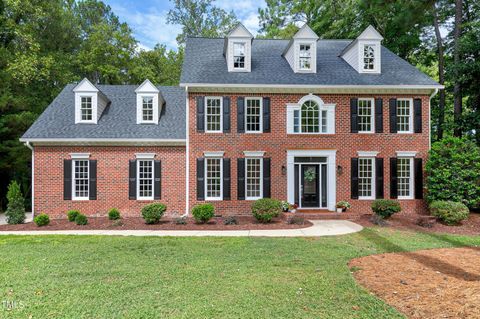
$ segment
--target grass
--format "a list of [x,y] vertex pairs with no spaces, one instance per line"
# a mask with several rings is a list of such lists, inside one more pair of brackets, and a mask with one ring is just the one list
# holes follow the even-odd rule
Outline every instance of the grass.
[[0,236],[0,301],[15,303],[13,309],[6,310],[5,304],[0,304],[0,318],[240,318],[404,318],[401,314],[356,284],[347,263],[353,258],[372,254],[432,248],[480,245],[480,238],[394,231],[389,229],[371,228],[358,233],[344,236],[313,238],[181,238],[66,236]]

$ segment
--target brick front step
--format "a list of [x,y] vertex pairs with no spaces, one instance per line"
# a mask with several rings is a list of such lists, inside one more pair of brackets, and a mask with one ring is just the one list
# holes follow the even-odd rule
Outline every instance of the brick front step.
[[286,218],[291,215],[297,216],[300,217],[307,219],[316,220],[339,219],[343,220],[350,219],[354,218],[357,215],[350,213],[346,212],[340,213],[333,212],[326,210],[297,210],[297,212],[295,213],[284,213],[285,217]]

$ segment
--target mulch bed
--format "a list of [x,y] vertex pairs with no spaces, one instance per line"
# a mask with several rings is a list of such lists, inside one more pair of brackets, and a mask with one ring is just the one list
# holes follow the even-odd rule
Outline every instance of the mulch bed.
[[[420,215],[410,214],[396,214],[387,220],[388,225],[386,227],[402,230],[408,230],[428,232],[439,233],[446,233],[464,235],[480,235],[480,213],[471,213],[468,219],[464,221],[459,225],[451,226],[444,224],[439,221],[435,222],[431,228],[421,226],[417,225],[417,221]],[[375,226],[370,220],[372,216],[371,214],[366,214],[351,220],[365,227],[370,227]]]
[[224,225],[224,218],[220,217],[216,217],[206,224],[196,224],[194,220],[189,218],[186,225],[177,225],[172,220],[164,219],[159,224],[147,225],[143,219],[139,217],[121,218],[121,222],[112,221],[105,217],[96,217],[88,218],[88,225],[78,225],[65,219],[52,219],[49,225],[41,227],[36,226],[33,222],[24,224],[14,225],[0,225],[0,231],[43,230],[41,231],[50,230],[123,230],[252,230],[275,229],[295,229],[308,227],[313,224],[308,221],[298,224],[287,224],[283,218],[276,218],[271,223],[265,224],[257,222],[253,217],[243,216],[236,218],[238,225]]
[[352,260],[349,265],[357,281],[380,298],[411,318],[480,318],[480,248],[464,248],[435,249],[404,253],[373,255]]

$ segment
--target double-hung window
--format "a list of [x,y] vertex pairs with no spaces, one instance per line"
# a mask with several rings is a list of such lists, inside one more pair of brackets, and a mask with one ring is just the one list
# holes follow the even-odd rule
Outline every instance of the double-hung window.
[[397,160],[397,177],[398,199],[413,199],[413,187],[414,183],[413,178],[414,177],[413,172],[413,158],[409,157],[398,157]]
[[376,47],[373,45],[369,45],[367,44],[363,46],[363,67],[364,71],[374,71],[375,69],[375,57],[376,51],[375,53]]
[[374,130],[374,111],[373,107],[374,103],[373,99],[358,99],[358,132],[363,133],[372,133]]
[[246,44],[243,42],[236,42],[234,43],[233,44],[233,63],[234,69],[244,69],[245,67],[245,50]]
[[300,44],[299,47],[299,69],[302,70],[311,70],[312,64],[311,49],[311,45],[309,44]]
[[396,103],[397,123],[397,133],[413,133],[413,119],[412,104],[413,104],[411,99],[397,99]]
[[245,117],[246,129],[246,133],[257,133],[262,132],[262,98],[246,98],[245,100],[246,104]]
[[137,160],[137,199],[142,200],[153,200],[154,196],[153,192],[154,182],[154,161],[146,159]]
[[90,96],[83,96],[79,99],[81,99],[80,110],[80,115],[81,121],[91,121],[93,120],[93,116],[92,97]]
[[206,110],[205,114],[206,120],[206,132],[222,132],[222,97],[206,97]]
[[79,159],[77,160],[73,160],[72,163],[73,170],[72,174],[73,178],[73,184],[72,182],[73,192],[72,190],[74,200],[89,200],[89,160],[85,159]]
[[246,200],[255,200],[263,197],[262,185],[263,167],[263,158],[259,157],[252,158],[246,158],[245,162],[245,167],[246,173],[245,171],[246,180],[245,178],[246,196]]
[[374,188],[375,190],[375,168],[374,163],[375,159],[373,158],[358,158],[358,193],[359,199],[374,199],[375,197]]
[[153,122],[154,118],[153,112],[154,114],[153,96],[143,96],[142,99],[142,121],[145,122]]
[[208,157],[205,160],[205,183],[206,195],[205,200],[222,200],[223,196],[222,191],[223,170],[222,163],[223,163],[222,158]]

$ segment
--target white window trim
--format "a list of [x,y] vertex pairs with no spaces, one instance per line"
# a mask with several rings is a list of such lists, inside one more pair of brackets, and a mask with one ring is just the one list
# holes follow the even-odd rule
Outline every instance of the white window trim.
[[[150,124],[155,123],[155,107],[156,109],[155,101],[155,97],[152,95],[144,94],[146,95],[141,95],[141,106],[140,104],[141,111],[140,109],[141,117],[140,121],[141,123]],[[145,98],[152,98],[152,120],[145,120],[143,116],[144,107],[143,100]]]
[[415,151],[396,151],[397,158],[398,157],[409,157],[414,158],[416,156],[417,152]]
[[[302,135],[328,135],[335,134],[335,114],[336,104],[327,104],[319,97],[316,95],[310,94],[301,98],[298,103],[287,103],[287,134]],[[301,108],[304,103],[309,100],[313,101],[317,103],[319,107],[319,132],[294,132],[294,111],[297,110],[300,112],[300,131],[301,129]],[[321,125],[322,127],[321,117],[322,111],[327,111],[327,132],[321,132]]]
[[[76,119],[75,123],[86,124],[96,124],[97,122],[97,104],[98,102],[97,93],[84,93],[78,92],[80,93],[76,93],[77,104],[76,111]],[[81,107],[81,102],[82,98],[86,98],[84,97],[88,97],[91,99],[92,115],[92,119],[90,120],[82,120]]]
[[[263,133],[263,98],[259,97],[245,97],[245,110],[244,114],[245,128],[245,133],[248,134],[256,134]],[[255,131],[247,130],[248,125],[247,120],[248,111],[247,113],[248,105],[247,100],[259,100],[260,102],[260,123],[259,127],[260,127],[259,131]]]
[[[299,42],[297,45],[298,50],[297,61],[296,60],[298,72],[311,72],[313,68],[313,64],[314,54],[316,54],[316,51],[315,53],[313,52],[314,48],[314,46],[312,42]],[[310,54],[311,52],[310,61],[310,68],[301,68],[300,58],[301,58],[300,54],[301,52],[300,47],[303,45],[309,45],[310,47]]]
[[[376,186],[375,161],[375,156],[359,156],[359,160],[362,159],[367,159],[371,160],[372,170],[371,192],[371,196],[359,196],[358,199],[361,200],[372,200],[376,199],[376,192],[375,194]],[[360,160],[358,163],[358,171],[360,174]]]
[[[88,201],[90,196],[90,187],[89,183],[90,179],[90,161],[88,160],[88,156],[87,158],[83,157],[78,157],[80,158],[72,159],[72,187],[72,200],[81,201]],[[83,197],[77,197],[76,194],[75,179],[76,181],[75,174],[75,166],[77,161],[86,161],[88,162],[87,181],[88,192],[87,196]],[[87,155],[90,156],[90,154]]]
[[[245,200],[257,200],[263,198],[263,160],[257,156],[255,157],[256,156],[252,157],[246,157],[245,160]],[[247,161],[250,159],[260,159],[260,196],[258,197],[248,197],[247,194],[248,182],[247,184],[248,176],[248,165]]]
[[[208,201],[222,201],[223,199],[223,158],[221,157],[217,157],[211,156],[205,158],[204,173],[204,184],[205,200]],[[210,159],[219,159],[220,161],[220,196],[218,197],[209,197],[207,196],[208,190],[207,192],[208,187],[207,186],[208,180],[207,176],[208,176],[207,172],[208,168],[207,160]]]
[[[245,41],[233,41],[232,44],[232,69],[236,71],[245,71],[247,68],[247,42]],[[235,44],[243,44],[244,48],[244,66],[243,68],[239,67],[235,67]]]
[[[409,159],[410,163],[409,164],[410,168],[409,187],[410,196],[397,196],[397,199],[402,200],[410,200],[414,199],[414,157],[408,156],[397,156],[398,159]],[[397,190],[398,188],[398,179],[397,181]]]
[[205,151],[204,153],[204,157],[209,158],[215,157],[222,158],[224,155],[224,151]]
[[357,151],[358,157],[375,157],[377,156],[379,152],[377,151]]
[[[223,133],[223,98],[220,96],[206,96],[205,99],[204,103],[205,107],[204,117],[205,125],[205,132],[208,133]],[[207,108],[208,110],[207,101],[210,99],[216,99],[220,101],[220,129],[218,130],[208,130],[208,117]]]
[[[359,129],[358,132],[358,133],[363,134],[370,134],[375,133],[375,107],[374,102],[375,104],[374,98],[360,98],[359,97],[358,102],[363,101],[371,101],[371,116],[370,114],[371,122],[371,129],[368,131],[363,131]],[[357,103],[357,116],[360,117],[359,114],[358,109],[359,111],[359,103]]]
[[245,157],[248,158],[259,157],[263,157],[265,153],[265,151],[245,151],[243,152]]
[[[154,200],[155,184],[155,166],[153,158],[147,157],[149,158],[138,158],[137,156],[136,175],[136,199],[139,200]],[[152,179],[151,177],[152,183],[152,195],[150,196],[140,196],[140,183],[139,178],[140,168],[139,161],[148,161],[152,162]]]
[[[137,124],[158,124],[159,118],[159,94],[155,92],[146,92],[144,93],[137,93]],[[143,119],[143,98],[145,97],[149,97],[153,98],[153,116],[152,120],[147,121]]]
[[70,153],[71,160],[72,159],[89,159],[90,157],[90,153]]
[[137,159],[146,160],[150,159],[154,159],[156,155],[156,153],[135,153],[136,160]]
[[[397,98],[397,102],[400,101],[409,101],[410,108],[409,115],[409,130],[407,131],[397,131],[398,134],[413,134],[413,116],[414,118],[413,111],[414,111],[413,106],[413,98]],[[396,103],[395,107],[398,108]],[[398,109],[395,110],[398,111]],[[398,113],[397,116],[398,118]]]
[[[378,43],[364,42],[359,45],[359,47],[360,52],[359,57],[359,69],[361,73],[379,73],[380,56],[379,53],[380,46]],[[364,50],[365,46],[372,46],[374,49],[374,68],[372,69],[365,69],[364,66]]]

